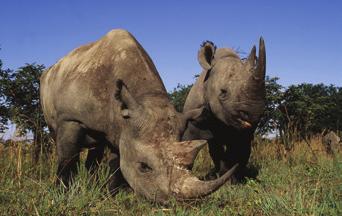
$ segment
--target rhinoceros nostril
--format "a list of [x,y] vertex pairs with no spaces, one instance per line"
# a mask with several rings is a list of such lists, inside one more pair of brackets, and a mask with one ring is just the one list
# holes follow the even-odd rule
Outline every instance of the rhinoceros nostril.
[[226,99],[228,95],[228,93],[227,89],[220,89],[219,98],[222,99]]

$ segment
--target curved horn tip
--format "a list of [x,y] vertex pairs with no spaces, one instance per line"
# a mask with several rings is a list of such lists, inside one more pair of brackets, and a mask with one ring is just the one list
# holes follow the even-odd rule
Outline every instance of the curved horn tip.
[[179,200],[194,199],[203,197],[208,195],[212,193],[218,189],[227,182],[235,171],[238,166],[238,164],[236,164],[222,176],[217,179],[209,181],[204,181],[200,180],[196,177],[192,176],[189,176],[181,181],[179,185],[175,184],[175,189],[172,190],[177,194],[177,199]]
[[263,48],[264,50],[265,48],[265,43],[263,37],[261,36],[259,40],[259,49]]
[[207,144],[207,140],[201,139],[199,140],[195,140],[199,143],[198,144],[202,146],[203,145]]
[[231,172],[232,175],[234,173],[236,169],[239,165],[237,162],[229,171]]
[[207,143],[207,140],[193,140],[190,142],[194,142],[193,146],[195,147],[193,148],[199,149],[199,150],[203,148]]

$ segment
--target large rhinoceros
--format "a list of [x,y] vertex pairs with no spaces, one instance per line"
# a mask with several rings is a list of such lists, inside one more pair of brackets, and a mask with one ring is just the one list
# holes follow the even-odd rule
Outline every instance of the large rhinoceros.
[[247,163],[251,152],[251,143],[253,135],[264,109],[265,103],[265,78],[266,56],[264,41],[260,37],[259,50],[259,58],[256,57],[256,47],[254,46],[248,58],[243,60],[232,50],[227,48],[216,49],[215,45],[209,41],[204,42],[198,54],[198,59],[203,71],[190,91],[184,106],[184,112],[194,109],[203,109],[203,112],[198,119],[188,124],[188,126],[183,136],[182,140],[203,139],[208,139],[209,147],[209,152],[216,167],[208,177],[213,178],[218,174],[221,175],[236,163],[239,163],[239,168],[234,175],[239,178],[243,175],[242,171]]
[[152,61],[146,52],[131,34],[124,30],[112,30],[99,40],[74,50],[46,71],[41,78],[41,104],[47,124],[55,136],[57,145],[58,163],[57,175],[62,182],[67,185],[72,175],[75,174],[81,148],[90,147],[86,163],[87,168],[101,161],[104,146],[108,146],[120,159],[120,168],[123,176],[135,192],[155,201],[163,202],[172,197],[179,199],[189,199],[208,195],[226,182],[234,170],[230,170],[221,178],[214,181],[201,181],[190,173],[186,168],[194,159],[200,148],[204,145],[206,141],[200,140],[180,142],[181,133],[186,121],[185,117],[189,118],[197,111],[191,111],[186,116],[176,112],[169,100],[166,90]]

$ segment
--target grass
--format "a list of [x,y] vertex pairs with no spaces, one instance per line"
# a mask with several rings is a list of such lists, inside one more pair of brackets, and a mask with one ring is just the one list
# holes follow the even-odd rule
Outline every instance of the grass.
[[[137,196],[130,189],[123,189],[114,197],[110,196],[105,185],[109,174],[108,167],[102,165],[99,170],[99,176],[96,180],[86,172],[84,166],[80,166],[80,172],[71,188],[68,192],[63,192],[64,188],[60,186],[59,188],[54,185],[56,165],[56,159],[53,153],[51,160],[42,160],[37,165],[33,166],[30,157],[30,146],[20,143],[13,143],[6,147],[0,143],[0,215],[342,215],[342,156],[340,152],[333,156],[325,154],[319,136],[308,143],[296,143],[294,149],[288,153],[279,143],[266,141],[259,141],[254,145],[250,162],[250,169],[259,172],[256,179],[247,179],[244,184],[234,185],[226,185],[213,194],[201,200],[185,203],[179,203],[172,201],[166,206],[155,204]],[[205,149],[200,154],[196,160],[195,167],[195,172],[202,174],[207,172],[212,165]]]

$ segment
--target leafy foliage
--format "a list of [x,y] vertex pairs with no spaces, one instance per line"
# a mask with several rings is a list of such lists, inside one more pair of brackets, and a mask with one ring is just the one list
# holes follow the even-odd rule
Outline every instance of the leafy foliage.
[[39,95],[39,80],[41,75],[45,68],[45,65],[31,64],[27,64],[15,71],[9,70],[0,70],[0,85],[1,107],[5,115],[1,115],[3,124],[9,120],[15,124],[22,134],[32,131],[34,138],[34,143],[37,147],[36,152],[34,157],[37,159],[39,152],[42,146],[41,145],[46,134],[44,130],[46,126],[40,104]]
[[8,69],[6,70],[2,69],[3,64],[0,58],[0,132],[4,132],[7,128],[7,125],[9,117],[9,113],[8,104],[6,101],[6,97],[4,93],[6,89],[7,83],[9,79],[9,74],[12,72]]
[[257,133],[261,135],[263,135],[272,132],[277,129],[279,122],[280,117],[281,119],[281,114],[278,109],[278,108],[281,103],[283,99],[283,91],[284,87],[278,83],[276,82],[280,79],[278,77],[274,77],[270,78],[269,76],[266,76],[265,83],[266,91],[266,95],[265,110],[263,115],[261,119],[260,120],[259,125],[257,129]]
[[342,129],[340,124],[342,117],[340,110],[342,109],[342,104],[340,98],[342,93],[340,88],[332,86],[333,85],[327,86],[323,84],[308,84],[304,83],[299,85],[290,85],[284,94],[283,102],[281,106],[281,113],[287,117],[283,119],[283,129],[286,125],[291,133],[295,134],[298,140],[299,139],[321,133],[327,130],[333,130],[338,131]]
[[178,112],[182,112],[184,104],[188,94],[189,93],[192,86],[193,85],[184,85],[178,84],[176,88],[171,92],[170,91],[169,96],[176,109]]

